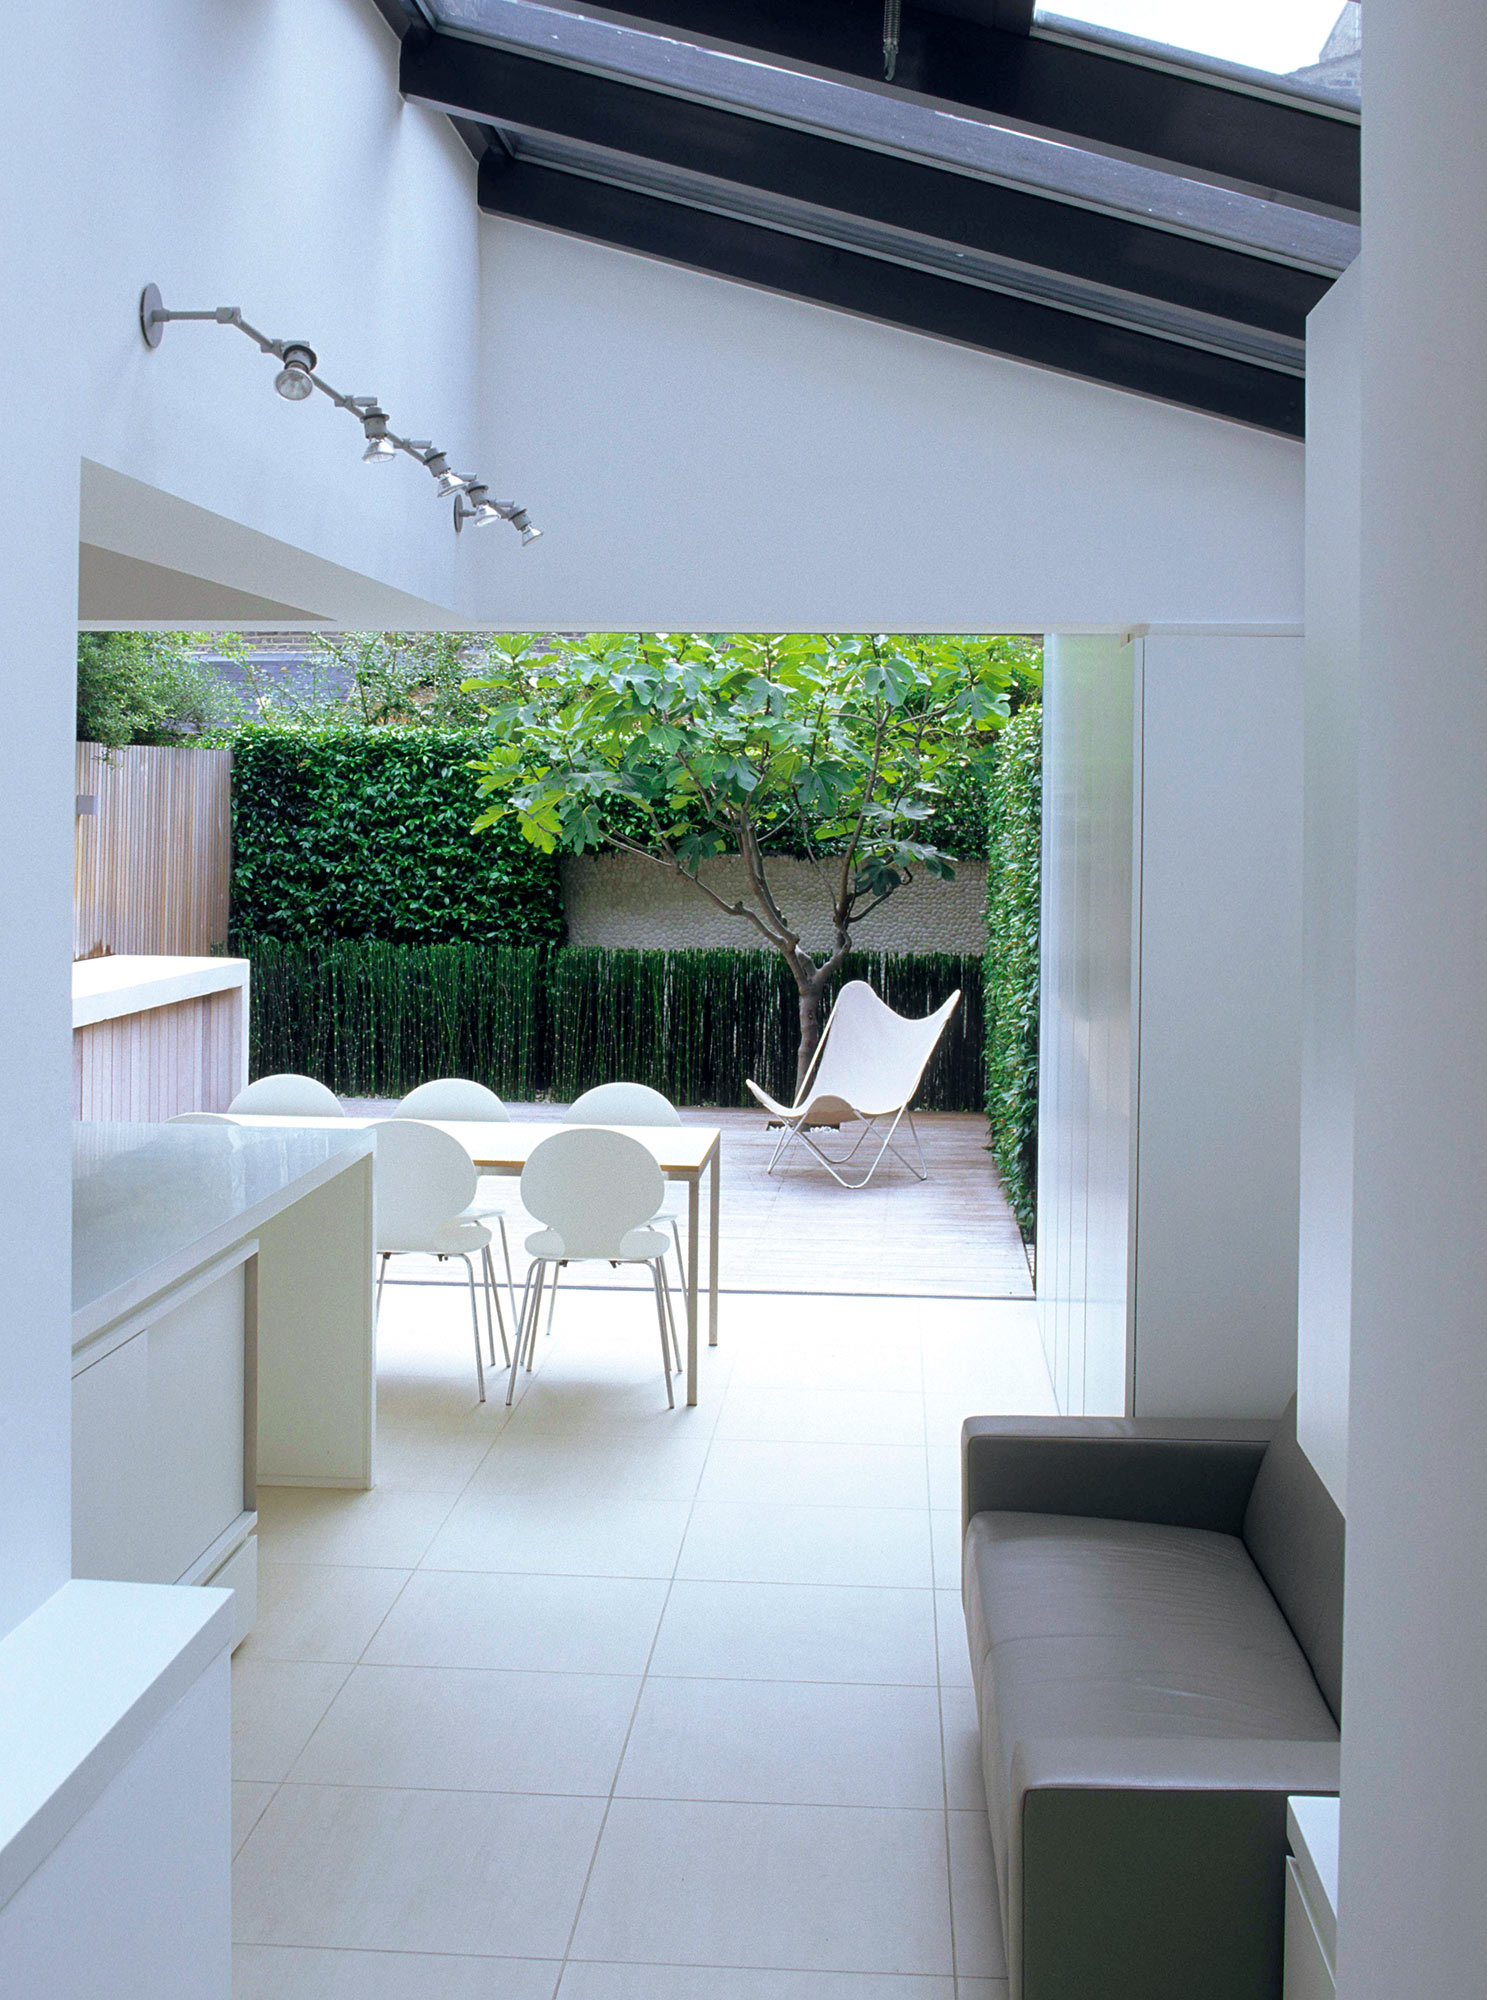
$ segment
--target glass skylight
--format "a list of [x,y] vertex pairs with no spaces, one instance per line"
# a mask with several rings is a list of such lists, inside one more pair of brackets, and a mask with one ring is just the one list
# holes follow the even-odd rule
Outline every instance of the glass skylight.
[[1355,0],[1243,0],[1080,0],[1070,8],[1038,5],[1034,20],[1046,30],[1095,30],[1265,74],[1275,80],[1357,101],[1361,52],[1361,5]]
[[432,0],[439,25],[518,51],[528,51],[656,88],[1004,182],[1324,271],[1345,269],[1357,251],[1358,230],[1342,221],[967,115],[954,114],[897,93],[848,85],[784,65],[740,56],[691,41],[637,29],[539,0]]

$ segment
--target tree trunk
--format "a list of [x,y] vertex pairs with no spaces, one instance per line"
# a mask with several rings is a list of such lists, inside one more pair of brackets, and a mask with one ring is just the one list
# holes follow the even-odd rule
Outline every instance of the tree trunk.
[[825,978],[818,974],[806,982],[800,982],[797,974],[799,989],[799,1042],[797,1056],[796,1099],[804,1087],[807,1072],[820,1042],[822,1030],[821,1005],[825,989]]

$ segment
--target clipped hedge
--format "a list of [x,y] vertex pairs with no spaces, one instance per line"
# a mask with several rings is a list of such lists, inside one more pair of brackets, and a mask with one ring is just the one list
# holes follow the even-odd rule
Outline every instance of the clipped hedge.
[[[255,1075],[287,1070],[314,1075],[344,1095],[394,1097],[439,1074],[475,1078],[509,1098],[570,1100],[591,1085],[622,1078],[648,1083],[681,1104],[743,1105],[748,1075],[787,1097],[793,1085],[798,1024],[796,989],[774,953],[727,950],[648,952],[343,941],[321,945],[239,937],[233,947],[252,961],[251,1071]],[[887,1002],[906,1014],[926,1014],[959,985],[964,998],[927,1073],[919,1101],[925,1109],[976,1111],[983,1101],[981,961],[957,954],[892,955],[863,953],[848,958],[841,977],[867,977]]]
[[563,922],[558,866],[505,825],[474,836],[470,829],[482,806],[468,761],[478,752],[479,738],[459,732],[332,729],[310,732],[254,728],[233,736],[233,930],[242,935],[309,943],[342,938],[428,946],[460,939],[507,947],[561,942]]
[[990,794],[988,854],[988,948],[984,980],[986,1100],[994,1159],[1010,1202],[1025,1235],[1032,1236],[1036,1219],[1042,731],[1042,707],[1033,704],[1014,716],[1001,736]]

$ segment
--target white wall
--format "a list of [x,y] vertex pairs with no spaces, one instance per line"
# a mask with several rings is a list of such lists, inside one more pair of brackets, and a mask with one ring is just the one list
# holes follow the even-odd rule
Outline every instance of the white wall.
[[1359,674],[1361,372],[1361,262],[1352,268],[1313,311],[1308,322],[1307,589],[1305,661],[1305,779],[1302,1063],[1298,1312],[1298,1430],[1300,1441],[1340,1505],[1345,1506],[1352,1265],[1354,1035],[1353,1026],[1357,828],[1357,722]]
[[1487,1851],[1487,1339],[1487,675],[1487,119],[1487,11],[1397,0],[1371,12],[1364,172],[1362,577],[1353,1283],[1339,1989],[1342,2000],[1446,2000],[1481,1991],[1487,1946],[1481,1858]]
[[1029,631],[1138,622],[1300,622],[1303,451],[1298,443],[521,224],[487,219],[481,238],[487,287],[483,368],[490,464],[527,498],[547,537],[513,565],[494,547],[481,615],[520,628],[937,629]]
[[1049,638],[1045,652],[1037,1280],[1040,1326],[1059,1409],[1070,1413],[1123,1414],[1126,1408],[1128,1260],[1133,1093],[1132,944],[1138,721],[1135,646],[1118,635]]
[[1294,1387],[1300,975],[1301,648],[1296,636],[1187,632],[1049,640],[1045,666],[1044,867],[1037,1284],[1044,1341],[1060,1409],[1091,1414],[1256,1416],[1278,1412]]
[[1278,1413],[1294,1391],[1300,1030],[1302,648],[1299,636],[1153,633],[1140,641],[1139,1026],[1132,1408],[1139,1416],[1262,1416]]

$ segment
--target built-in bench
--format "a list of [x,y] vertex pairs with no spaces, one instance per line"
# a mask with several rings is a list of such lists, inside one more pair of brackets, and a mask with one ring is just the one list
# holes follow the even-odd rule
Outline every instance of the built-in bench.
[[1293,1409],[1278,1423],[971,1418],[963,1429],[964,1601],[979,1715],[986,1794],[1015,2000],[1278,2000],[1282,1978],[1288,1795],[1336,1793],[1338,1786],[1344,1528],[1340,1512],[1296,1442]]

